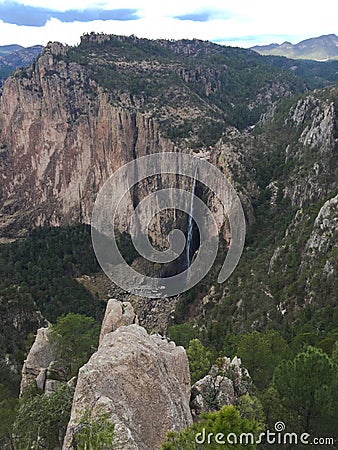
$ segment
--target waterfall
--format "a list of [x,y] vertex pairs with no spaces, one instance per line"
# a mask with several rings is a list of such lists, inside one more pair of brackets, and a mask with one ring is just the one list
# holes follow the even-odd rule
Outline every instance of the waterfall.
[[192,189],[191,194],[190,210],[188,220],[187,238],[186,247],[186,261],[187,269],[189,269],[191,262],[191,246],[193,234],[193,221],[194,199],[194,195],[196,186],[197,166],[196,166],[194,174]]

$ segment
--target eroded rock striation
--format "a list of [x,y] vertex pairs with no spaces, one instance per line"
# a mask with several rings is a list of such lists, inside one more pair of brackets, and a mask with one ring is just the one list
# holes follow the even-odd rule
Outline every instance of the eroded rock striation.
[[[47,224],[54,226],[80,222],[89,223],[93,204],[97,193],[109,176],[118,168],[132,159],[150,153],[173,150],[172,144],[160,137],[156,124],[138,112],[133,112],[111,104],[108,96],[86,73],[83,67],[75,63],[66,64],[62,59],[68,48],[55,43],[47,46],[35,65],[28,69],[24,77],[16,76],[6,80],[1,98],[0,117],[2,129],[1,138],[1,181],[3,202],[1,226],[4,233],[17,235],[37,226]],[[124,226],[122,217],[119,225]]]

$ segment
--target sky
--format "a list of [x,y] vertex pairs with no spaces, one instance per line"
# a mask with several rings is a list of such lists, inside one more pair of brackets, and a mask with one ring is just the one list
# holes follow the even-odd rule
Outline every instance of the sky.
[[244,47],[288,41],[295,43],[305,39],[331,33],[338,34],[338,0],[322,0],[318,3],[307,0],[285,0],[278,2],[267,0],[178,0],[163,1],[159,0],[104,0],[98,1],[80,0],[0,0],[0,45],[17,44],[27,46],[39,44],[44,45],[50,41],[57,41],[70,45],[77,45],[83,33],[92,31],[113,34],[129,35],[133,34],[139,37],[177,39],[183,38],[209,40],[220,44]]

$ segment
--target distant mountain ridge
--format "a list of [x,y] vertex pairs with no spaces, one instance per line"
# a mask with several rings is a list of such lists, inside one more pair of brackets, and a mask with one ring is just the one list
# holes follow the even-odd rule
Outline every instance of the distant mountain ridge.
[[25,49],[24,48],[23,46],[15,44],[11,44],[13,45],[8,45],[0,46],[0,55],[1,57],[6,56],[14,52],[21,50]]
[[44,46],[37,45],[30,47],[26,48],[19,45],[14,44],[12,45],[0,46],[0,86],[7,77],[13,73],[16,68],[20,67],[24,67],[30,64],[41,52]]
[[267,45],[251,47],[251,49],[263,55],[285,56],[285,57],[293,59],[307,59],[321,61],[334,60],[338,60],[338,37],[334,34],[329,34],[318,37],[307,39],[295,44],[286,41],[280,45],[275,43]]

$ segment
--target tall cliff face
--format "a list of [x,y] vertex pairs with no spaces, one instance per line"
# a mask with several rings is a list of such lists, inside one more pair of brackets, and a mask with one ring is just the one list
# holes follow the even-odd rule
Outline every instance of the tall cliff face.
[[4,232],[21,233],[26,229],[45,224],[57,225],[75,222],[89,222],[92,206],[96,195],[103,183],[116,169],[132,159],[149,153],[173,150],[173,146],[170,142],[160,137],[156,124],[139,113],[124,110],[109,103],[108,98],[94,81],[90,80],[81,67],[75,63],[67,64],[61,60],[66,48],[52,44],[47,47],[35,66],[30,68],[22,79],[18,76],[8,79],[4,86],[1,102],[2,149],[1,154],[1,179],[3,204],[1,222],[1,227]]
[[[290,73],[269,66],[257,55],[249,51],[232,49],[198,41],[169,42],[100,35],[83,36],[80,47],[72,48],[56,43],[49,44],[35,63],[27,69],[17,71],[4,85],[0,108],[1,135],[0,140],[1,197],[0,228],[4,235],[21,235],[33,227],[46,224],[55,225],[78,222],[89,222],[94,199],[102,184],[116,169],[132,159],[146,154],[174,150],[174,142],[180,150],[198,152],[215,143],[229,125],[247,126],[255,122],[261,113],[280,96],[288,96],[304,88],[304,84]],[[124,218],[120,218],[120,229],[125,228]],[[243,91],[241,83],[248,84],[250,89]],[[243,80],[238,81],[237,72],[242,72]],[[154,226],[159,236],[160,223]]]

